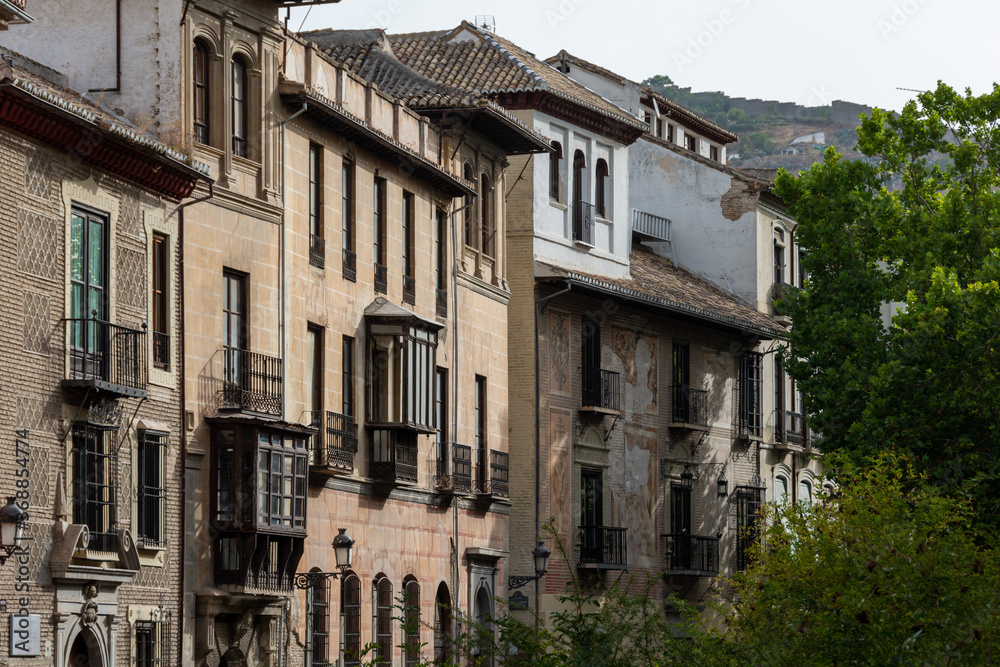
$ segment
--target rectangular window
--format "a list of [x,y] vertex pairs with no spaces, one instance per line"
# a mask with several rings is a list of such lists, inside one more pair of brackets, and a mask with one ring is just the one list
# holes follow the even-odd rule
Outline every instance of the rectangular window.
[[784,428],[785,418],[785,374],[780,361],[775,358],[774,367],[774,408],[775,412],[774,423],[774,436],[775,442],[784,442],[785,438]]
[[671,532],[675,535],[691,535],[691,490],[690,486],[671,484]]
[[149,548],[161,548],[166,546],[166,539],[164,531],[164,514],[166,494],[164,476],[166,461],[165,457],[168,440],[167,433],[146,430],[139,430],[137,464],[137,526],[136,541],[141,546]]
[[447,410],[447,369],[437,368],[435,374],[435,422],[437,430],[436,435],[436,456],[438,463],[438,474],[442,476],[447,475],[447,462],[448,450],[447,439],[448,435],[447,424],[448,415]]
[[71,215],[70,279],[71,357],[73,371],[93,376],[101,371],[107,352],[107,291],[108,272],[107,216],[74,206]]
[[170,364],[170,339],[168,293],[169,268],[168,264],[168,238],[163,234],[154,232],[152,250],[152,312],[153,358],[154,365],[158,368],[168,368]]
[[117,450],[115,446],[116,430],[105,429],[82,423],[76,423],[73,427],[72,473],[73,477],[73,523],[87,525],[90,535],[89,549],[99,552],[117,552],[117,510],[115,489],[117,481]]
[[447,240],[447,214],[443,209],[437,208],[436,213],[435,264],[436,274],[436,314],[440,317],[447,317],[448,277],[447,254],[448,245]]
[[763,354],[747,350],[741,357],[739,384],[739,429],[740,435],[759,438],[762,434],[762,369]]
[[344,626],[343,633],[344,639],[345,667],[353,667],[361,664],[361,585],[359,577],[352,572],[348,572],[342,580],[341,601],[341,616]]
[[209,97],[210,61],[208,50],[203,41],[195,40],[193,54],[194,112],[193,116],[195,135],[195,140],[199,143],[208,145],[210,140],[209,123],[210,95]]
[[373,186],[373,240],[374,274],[374,286],[376,292],[385,294],[387,290],[386,244],[386,193],[387,185],[385,179],[375,178]]
[[257,454],[257,527],[305,528],[307,457],[304,438],[263,430],[258,433]]
[[171,612],[159,606],[150,613],[150,620],[136,621],[134,627],[135,651],[135,667],[168,667],[175,664],[177,656],[173,654],[173,647],[171,641]]
[[434,429],[434,372],[436,365],[437,328],[424,327],[416,324],[408,325],[391,324],[374,319],[369,324],[367,369],[368,387],[367,414],[369,423],[385,425],[402,425]]
[[311,591],[310,601],[311,607],[310,627],[311,635],[311,663],[315,666],[325,665],[329,664],[330,650],[330,580],[324,579],[317,584]]
[[745,571],[749,563],[750,550],[756,540],[758,532],[758,516],[764,497],[764,488],[746,486],[735,488],[737,511],[736,551],[736,570],[740,572]]
[[603,525],[603,474],[601,470],[583,468],[581,472],[580,487],[580,504],[581,562],[605,562],[604,536]]
[[601,333],[600,322],[596,319],[584,316],[581,320],[581,348],[582,390],[583,405],[588,406],[601,405]]
[[693,152],[697,152],[697,141],[695,136],[685,133],[684,138],[684,142],[685,148]]
[[344,278],[352,282],[356,280],[356,257],[354,243],[355,210],[354,206],[355,170],[354,162],[345,158],[342,163],[342,204],[341,209],[342,231],[343,271]]
[[656,120],[656,129],[655,136],[660,137],[664,137],[664,119],[660,118]]
[[716,162],[720,162],[719,155],[719,148],[715,146],[710,146],[710,159]]
[[672,143],[675,141],[675,134],[674,125],[667,123],[667,140]]
[[232,117],[232,155],[246,159],[249,155],[248,146],[248,81],[246,65],[240,57],[236,57],[231,62],[232,83],[231,109]]
[[354,408],[354,339],[344,335],[342,343],[342,414],[353,417],[355,413]]
[[475,379],[475,442],[477,462],[477,480],[481,491],[486,491],[489,476],[489,467],[487,433],[487,421],[488,417],[487,406],[487,378],[476,374]]
[[233,387],[242,387],[244,382],[243,371],[243,356],[241,352],[247,348],[246,276],[233,271],[225,270],[223,277],[224,288],[223,301],[223,326],[224,382]]
[[323,187],[322,170],[323,172],[322,146],[314,143],[309,144],[309,185],[308,193],[310,245],[310,264],[322,268],[325,263],[325,243],[323,229],[323,205],[322,201]]
[[373,582],[373,619],[375,623],[374,632],[376,661],[391,664],[393,647],[393,633],[392,626],[394,607],[393,590],[391,582],[386,577],[382,577]]
[[305,402],[307,409],[313,412],[313,419],[322,417],[323,403],[323,358],[324,348],[322,327],[311,323],[307,325],[306,340],[306,361],[307,365],[305,378],[306,388],[306,398]]
[[402,220],[403,252],[402,258],[403,268],[403,301],[412,305],[415,301],[415,240],[414,217],[415,211],[413,194],[404,190],[402,198]]
[[688,343],[677,341],[673,341],[672,373],[672,391],[674,422],[690,423],[690,348]]

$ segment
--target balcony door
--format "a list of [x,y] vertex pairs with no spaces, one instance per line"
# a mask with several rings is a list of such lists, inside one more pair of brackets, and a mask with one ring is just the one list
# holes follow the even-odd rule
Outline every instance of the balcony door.
[[691,488],[683,486],[671,485],[671,531],[674,536],[673,540],[674,550],[673,556],[675,567],[680,567],[686,569],[693,569],[690,564],[691,560]]
[[603,478],[602,471],[593,469],[582,469],[581,474],[581,561],[588,562],[604,562],[603,553]]
[[581,325],[581,350],[583,405],[589,406],[596,405],[601,405],[601,388],[600,383],[601,367],[601,338],[600,323],[593,318],[583,317]]
[[233,272],[224,272],[223,346],[224,350],[224,381],[231,385],[242,386],[243,376],[243,362],[241,352],[246,349],[246,279],[244,275]]
[[74,207],[71,214],[71,256],[70,279],[71,283],[70,316],[72,322],[70,338],[72,371],[76,374],[103,377],[102,368],[106,351],[107,328],[101,324],[107,320],[107,220],[103,216]]

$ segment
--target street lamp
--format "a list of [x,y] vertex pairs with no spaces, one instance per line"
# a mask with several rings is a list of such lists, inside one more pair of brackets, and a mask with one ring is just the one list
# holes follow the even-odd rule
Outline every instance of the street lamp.
[[719,498],[724,498],[728,496],[728,481],[723,470],[720,474],[717,483],[717,493]]
[[542,541],[538,541],[537,545],[532,552],[536,575],[534,576],[527,576],[513,575],[508,577],[508,590],[513,590],[522,587],[530,582],[539,580],[547,571],[547,564],[551,553]]
[[296,587],[302,590],[311,589],[330,579],[336,580],[352,566],[354,540],[347,535],[345,528],[338,528],[339,534],[333,539],[332,546],[335,552],[336,564],[341,573],[333,572],[318,572],[296,573],[294,582]]
[[8,557],[21,549],[25,524],[27,515],[17,506],[15,497],[7,497],[8,503],[0,509],[0,546],[4,551],[0,556],[0,565],[4,565]]

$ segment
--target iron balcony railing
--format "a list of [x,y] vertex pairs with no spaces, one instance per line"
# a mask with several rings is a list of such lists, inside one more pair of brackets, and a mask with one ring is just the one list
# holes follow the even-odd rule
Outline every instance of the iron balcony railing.
[[470,446],[458,444],[454,444],[452,456],[453,474],[452,472],[453,490],[457,493],[470,493],[472,490],[472,451]]
[[353,251],[346,249],[343,250],[342,265],[343,275],[345,279],[356,283],[356,255]]
[[169,367],[170,361],[170,336],[166,333],[153,331],[153,358],[154,366],[161,368],[165,368]]
[[671,220],[646,212],[633,209],[632,226],[633,231],[656,240],[665,241],[670,241]]
[[370,454],[369,475],[375,482],[395,484],[400,483],[416,483],[418,468],[418,450],[416,442],[416,433],[410,431],[394,429],[371,429],[370,434]]
[[246,138],[234,135],[232,138],[232,151],[233,155],[242,158],[248,158],[248,143]]
[[716,576],[719,571],[719,550],[720,538],[679,533],[681,534],[665,534],[661,536],[663,540],[667,574],[701,576]]
[[223,376],[223,388],[220,393],[219,410],[236,410],[275,415],[281,415],[283,388],[282,363],[280,358],[273,357],[243,349],[225,346],[223,350],[224,363]]
[[580,564],[594,566],[600,569],[625,569],[627,565],[627,553],[626,528],[586,525],[579,527],[580,539]]
[[319,268],[325,267],[325,240],[323,237],[310,233],[309,256],[310,264]]
[[[242,535],[226,534],[221,535],[215,539],[215,567],[214,578],[216,584],[237,587],[250,594],[291,594],[294,590],[294,558],[282,558],[283,552],[301,550],[301,544],[296,548],[293,542],[301,542],[301,538],[277,538],[271,539],[251,533]],[[279,564],[283,559],[286,563],[283,568]]]
[[807,445],[809,439],[808,433],[803,414],[794,411],[778,409],[775,414],[775,442],[797,445]]
[[593,407],[618,411],[621,411],[620,376],[618,372],[602,369],[598,367],[583,367],[582,403],[583,407]]
[[594,245],[594,205],[582,200],[576,200],[574,204],[573,215],[573,237],[575,241],[591,245]]
[[208,145],[209,141],[209,129],[207,124],[199,121],[195,121],[194,124],[195,138],[197,142],[204,145]]
[[94,386],[128,396],[145,396],[147,384],[147,350],[146,327],[135,329],[117,325],[93,317],[88,319],[66,319],[69,356],[69,376],[64,384],[68,386]]
[[403,301],[412,305],[415,304],[415,294],[416,290],[415,283],[415,278],[411,276],[405,275],[403,277]]
[[[494,450],[477,450],[477,468],[475,493],[485,495],[491,495],[505,498],[509,498],[509,453]],[[487,467],[483,459],[487,451],[489,463]]]
[[447,317],[448,311],[448,294],[447,290],[438,288],[436,291],[436,313],[438,317]]
[[672,389],[672,414],[674,423],[707,427],[708,423],[707,406],[707,390],[694,389],[687,385],[674,385]]
[[374,288],[376,292],[384,294],[387,293],[387,266],[377,262],[374,265]]
[[311,423],[320,429],[315,441],[312,465],[334,472],[353,472],[354,466],[354,457],[357,452],[357,426],[353,417],[330,411],[310,412]]

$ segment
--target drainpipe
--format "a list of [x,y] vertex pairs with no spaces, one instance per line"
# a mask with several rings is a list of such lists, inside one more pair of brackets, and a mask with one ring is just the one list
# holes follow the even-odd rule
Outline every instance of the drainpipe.
[[[454,374],[453,383],[455,387],[453,405],[453,438],[457,438],[458,432],[459,376],[458,323],[459,325],[457,292],[458,282],[458,261],[459,247],[457,243],[457,227],[456,218],[458,214],[474,206],[476,202],[476,195],[473,193],[469,203],[452,211],[452,216],[453,278],[453,357]],[[453,608],[458,611],[460,598],[459,569],[459,503],[456,498],[455,503],[453,521],[454,546],[455,552],[454,569],[452,574],[455,584]],[[460,616],[455,614],[456,635],[460,634]]]
[[303,103],[302,108],[284,120],[281,125],[281,200],[282,204],[280,244],[279,254],[280,260],[280,278],[279,282],[280,298],[280,315],[279,319],[280,337],[280,346],[282,358],[282,383],[281,416],[284,421],[286,417],[286,400],[287,392],[284,386],[284,381],[287,377],[286,322],[285,316],[287,292],[287,280],[285,266],[286,227],[286,155],[286,125],[307,110],[307,103]]

